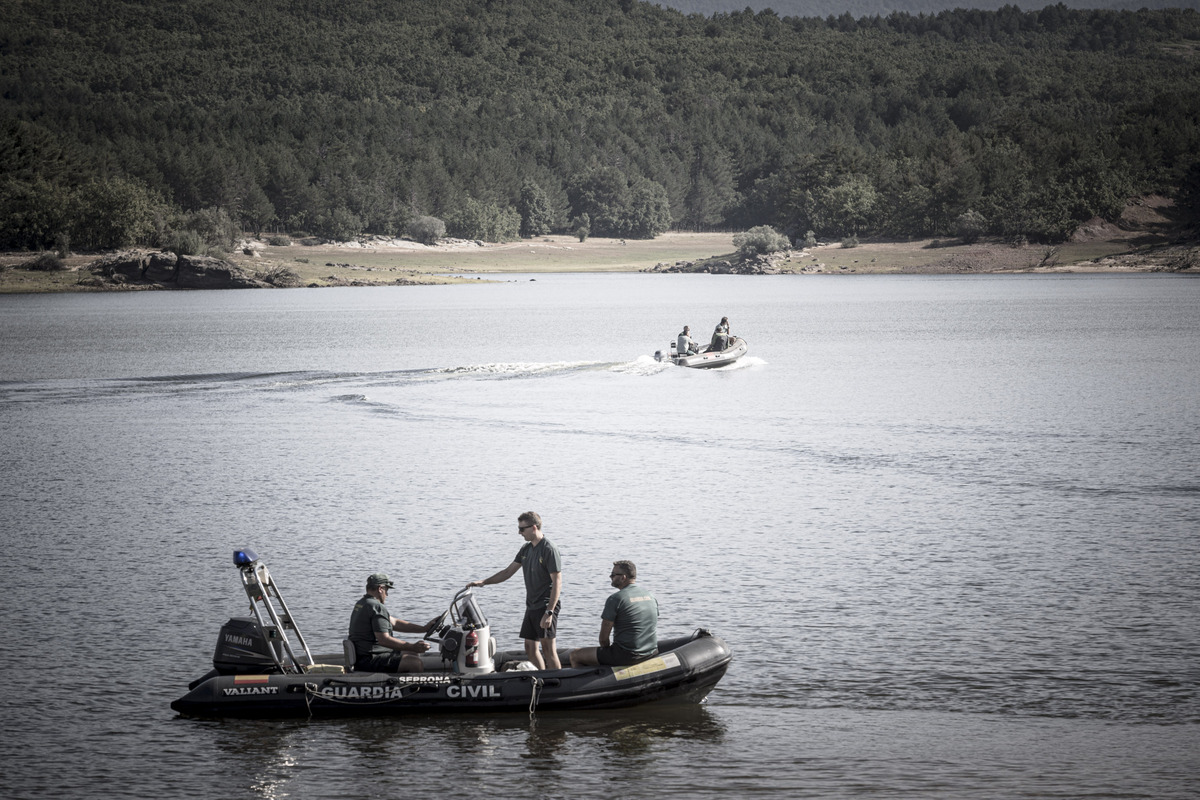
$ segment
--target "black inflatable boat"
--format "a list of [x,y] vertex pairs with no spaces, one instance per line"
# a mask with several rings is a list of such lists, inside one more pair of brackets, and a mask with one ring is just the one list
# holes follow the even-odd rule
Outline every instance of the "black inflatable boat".
[[[469,588],[458,593],[435,628],[426,638],[438,646],[422,656],[424,673],[364,673],[352,671],[353,645],[344,640],[342,654],[312,656],[265,566],[251,550],[234,553],[255,617],[232,618],[221,630],[213,660],[214,669],[190,684],[188,693],[170,705],[182,715],[198,717],[307,717],[384,716],[454,712],[491,712],[615,708],[654,702],[701,703],[727,671],[732,654],[723,640],[700,628],[688,636],[659,640],[659,654],[631,666],[570,668],[539,671],[528,669],[523,650],[497,653],[487,620]],[[567,650],[560,650],[560,661],[568,663]]]

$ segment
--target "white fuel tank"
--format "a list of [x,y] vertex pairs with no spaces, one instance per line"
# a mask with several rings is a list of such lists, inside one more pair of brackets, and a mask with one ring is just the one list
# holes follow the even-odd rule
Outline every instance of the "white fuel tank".
[[458,650],[454,671],[459,674],[474,675],[491,673],[495,671],[494,658],[496,651],[495,639],[490,635],[490,626],[484,626],[477,629],[466,631],[462,634],[462,642]]

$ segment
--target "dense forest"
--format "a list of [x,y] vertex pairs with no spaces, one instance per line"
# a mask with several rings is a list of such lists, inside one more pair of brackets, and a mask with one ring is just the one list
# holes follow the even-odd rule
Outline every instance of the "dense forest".
[[[659,5],[676,9],[685,13],[698,13],[708,16],[721,13],[740,12],[748,8],[756,12],[769,9],[782,17],[839,17],[847,13],[855,17],[880,15],[885,16],[895,13],[930,14],[961,8],[996,11],[1011,4],[1010,0],[655,0]],[[1200,10],[1200,0],[1062,0],[1062,5],[1074,9],[1129,10],[1179,8]]]
[[563,231],[630,237],[650,237],[667,229],[743,229],[767,223],[793,237],[952,235],[964,225],[983,234],[1048,241],[1064,238],[1083,219],[1116,215],[1129,195],[1162,190],[1193,204],[1200,192],[1200,15],[1193,11],[1079,11],[1062,6],[878,17],[782,18],[770,11],[691,15],[634,0],[175,0],[27,0],[8,4],[0,26],[0,247],[97,249],[162,241],[184,228],[212,230],[223,221],[253,232],[304,233],[332,238],[407,232],[414,223],[444,220],[448,234],[495,240]]

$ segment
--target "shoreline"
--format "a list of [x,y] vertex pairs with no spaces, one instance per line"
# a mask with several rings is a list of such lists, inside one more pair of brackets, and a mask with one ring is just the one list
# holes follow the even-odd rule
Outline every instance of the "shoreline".
[[[224,259],[252,277],[285,268],[296,274],[296,287],[432,285],[471,283],[517,274],[620,272],[625,273],[738,272],[743,263],[734,253],[731,234],[669,232],[652,240],[586,239],[560,235],[496,244],[450,240],[432,246],[371,236],[355,242],[272,246],[260,240],[243,240],[241,249]],[[1179,241],[1177,231],[1132,230],[1100,225],[1062,245],[1014,245],[989,239],[971,243],[930,239],[906,241],[865,240],[852,248],[829,242],[810,249],[784,251],[751,261],[757,273],[802,275],[927,274],[1030,274],[1053,273],[1126,274],[1165,272],[1200,275],[1200,241]],[[40,272],[21,268],[35,253],[0,253],[0,294],[71,292],[174,290],[170,285],[133,282],[112,285],[95,279],[89,268],[111,254],[77,254],[66,257],[64,271]]]

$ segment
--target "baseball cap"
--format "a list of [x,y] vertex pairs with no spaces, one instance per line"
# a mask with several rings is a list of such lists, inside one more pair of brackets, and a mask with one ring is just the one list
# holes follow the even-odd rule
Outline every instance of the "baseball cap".
[[388,589],[394,588],[394,584],[390,580],[388,576],[384,573],[376,573],[369,576],[367,580],[367,587],[372,588],[381,586]]

